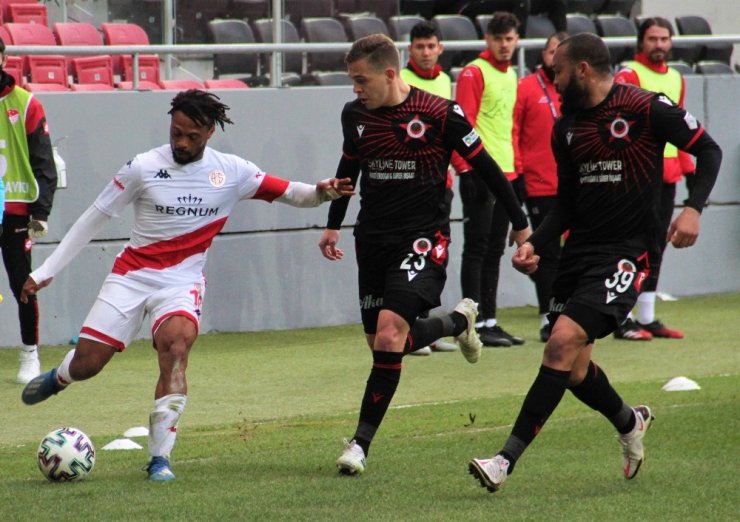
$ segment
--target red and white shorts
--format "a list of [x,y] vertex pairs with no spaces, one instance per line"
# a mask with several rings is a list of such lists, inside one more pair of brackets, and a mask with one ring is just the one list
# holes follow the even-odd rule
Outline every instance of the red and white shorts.
[[152,338],[156,333],[157,329],[167,318],[177,315],[190,319],[198,330],[205,287],[205,279],[198,283],[163,287],[155,286],[123,276],[109,273],[93,306],[83,324],[79,337],[89,339],[107,344],[122,352],[127,345],[131,343],[141,328],[145,315],[149,315]]

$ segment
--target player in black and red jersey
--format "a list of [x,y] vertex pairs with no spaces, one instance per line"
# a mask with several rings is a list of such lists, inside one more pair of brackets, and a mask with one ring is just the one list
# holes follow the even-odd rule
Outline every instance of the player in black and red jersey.
[[490,459],[472,459],[468,470],[490,491],[497,491],[568,389],[582,402],[603,414],[616,427],[623,450],[623,474],[628,480],[635,477],[644,458],[643,437],[653,418],[648,406],[629,407],[611,386],[603,370],[590,360],[594,341],[613,332],[630,311],[660,247],[658,235],[664,233],[659,216],[664,147],[667,141],[697,157],[696,180],[684,208],[668,229],[668,240],[677,248],[692,246],[698,237],[700,215],[716,179],[721,161],[721,150],[695,118],[664,95],[613,82],[608,49],[598,36],[582,33],[560,42],[554,58],[555,86],[561,96],[563,117],[555,123],[552,144],[558,168],[558,189],[556,205],[535,233],[517,250],[512,261],[517,270],[531,274],[537,267],[537,250],[569,229],[553,288],[550,315],[553,331],[546,345],[539,373],[525,398],[518,417],[502,450]]
[[[474,328],[478,305],[469,299],[462,300],[451,314],[442,317],[416,320],[420,313],[438,306],[446,278],[449,239],[449,208],[445,199],[447,171],[453,149],[469,161],[506,208],[513,225],[511,240],[519,244],[529,236],[530,230],[512,188],[495,162],[485,151],[481,141],[456,103],[410,86],[399,75],[399,54],[392,40],[382,35],[371,35],[355,42],[345,59],[357,99],[345,105],[342,115],[343,153],[337,172],[355,182],[360,179],[360,210],[354,229],[359,278],[359,299],[364,330],[373,355],[373,365],[362,402],[357,430],[337,463],[341,473],[352,474],[364,472],[368,449],[394,394],[400,378],[403,356],[414,349],[446,336],[455,336],[466,359],[473,364],[479,357],[481,344]],[[330,260],[342,259],[343,251],[336,246],[349,199],[342,198],[331,204],[327,226],[319,243],[323,255]]]

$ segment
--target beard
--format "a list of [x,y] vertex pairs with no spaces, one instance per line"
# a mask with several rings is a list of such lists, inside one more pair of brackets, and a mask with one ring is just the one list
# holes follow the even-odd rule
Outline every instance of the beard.
[[584,102],[588,99],[588,92],[585,86],[579,84],[574,74],[572,74],[566,87],[560,92],[561,100],[561,114],[570,114],[586,106]]

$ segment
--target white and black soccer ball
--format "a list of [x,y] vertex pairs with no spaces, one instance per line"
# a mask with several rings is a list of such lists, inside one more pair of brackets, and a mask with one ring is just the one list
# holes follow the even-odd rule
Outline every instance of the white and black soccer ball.
[[39,468],[45,477],[51,481],[68,481],[79,480],[91,472],[94,466],[96,457],[94,446],[88,436],[79,429],[71,427],[64,427],[49,432],[42,440],[39,446],[37,454]]

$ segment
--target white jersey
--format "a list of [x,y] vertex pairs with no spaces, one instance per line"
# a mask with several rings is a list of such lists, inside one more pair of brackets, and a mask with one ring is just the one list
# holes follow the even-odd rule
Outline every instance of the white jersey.
[[170,145],[164,145],[137,156],[122,168],[94,202],[94,206],[105,215],[115,217],[131,202],[134,209],[134,223],[129,242],[117,257],[112,269],[113,273],[162,287],[175,284],[185,284],[201,281],[207,253],[214,237],[223,227],[234,205],[243,199],[260,199],[271,201],[283,194],[289,185],[288,181],[268,175],[252,163],[235,155],[222,153],[207,146],[200,160],[183,165],[174,162]]

